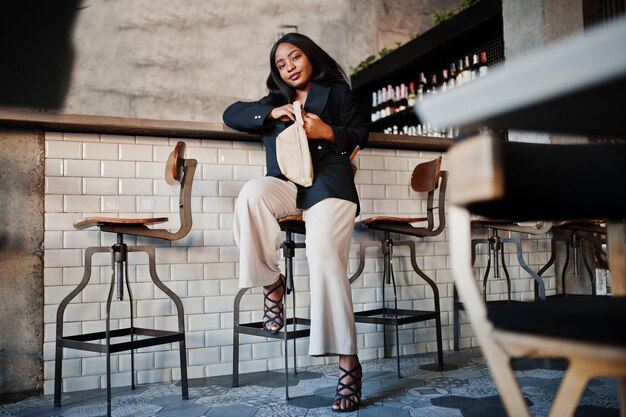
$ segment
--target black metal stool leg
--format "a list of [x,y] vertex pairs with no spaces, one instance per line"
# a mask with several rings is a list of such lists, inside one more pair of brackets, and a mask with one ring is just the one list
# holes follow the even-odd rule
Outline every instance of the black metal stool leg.
[[596,290],[596,284],[594,272],[589,264],[588,259],[588,252],[584,243],[588,241],[585,237],[581,237],[580,240],[583,263],[587,272],[590,282],[592,295],[597,295]]
[[[383,270],[382,279],[383,281],[381,286],[382,290],[381,298],[383,310],[383,315],[385,315],[387,303],[386,298],[386,286],[391,284],[391,277],[389,269],[389,262],[388,249],[387,243],[385,238],[381,242],[381,247],[383,251]],[[387,357],[388,348],[387,337],[387,332],[385,324],[383,322],[383,356]],[[388,235],[386,233],[386,238]]]
[[248,288],[241,288],[235,297],[233,311],[234,315],[233,348],[233,358],[232,387],[239,387],[239,348],[240,334],[238,328],[240,324],[240,305],[243,295],[247,292]]
[[459,299],[457,290],[455,285],[453,283],[453,348],[455,351],[459,351],[460,327],[460,310],[458,306],[459,304]]
[[483,279],[482,285],[483,289],[483,297],[486,302],[487,287],[487,284],[488,278],[491,268],[491,261],[492,257],[491,254],[492,252],[491,247],[491,243],[488,251],[487,254],[487,261],[485,273]]
[[124,243],[120,244],[118,238],[118,244],[112,246],[111,250],[112,258],[111,262],[112,272],[110,286],[107,298],[105,317],[105,330],[106,362],[107,373],[106,375],[107,385],[106,389],[107,403],[107,416],[111,417],[111,343],[110,314],[114,289],[117,281],[118,287],[118,297],[120,294],[119,286],[123,286],[123,269],[119,267],[118,261],[122,257],[125,259],[126,252]]
[[393,253],[393,242],[389,239],[385,239],[386,252],[387,260],[387,268],[393,289],[394,303],[395,328],[396,348],[396,354],[397,370],[398,378],[401,378],[400,354],[399,331],[399,322],[397,293],[397,289],[396,285],[395,278],[393,271],[392,257]]
[[[298,329],[298,324],[295,319],[296,315],[296,307],[295,292],[292,292],[292,317],[294,317],[294,322],[292,326],[292,328],[294,331]],[[294,375],[298,376],[297,375],[297,355],[296,338],[293,338],[293,357]]]
[[149,259],[149,269],[151,278],[154,284],[173,301],[177,310],[177,314],[179,333],[182,333],[181,340],[178,339],[180,355],[181,379],[181,391],[183,399],[188,399],[188,381],[186,355],[186,348],[184,328],[184,307],[179,297],[160,280],[156,271],[155,252],[155,248],[151,246],[137,246],[127,249],[130,251],[144,252],[148,253]]
[[[292,237],[291,231],[287,230],[285,232],[286,237],[283,243],[283,252],[285,260],[285,273],[286,285],[283,297],[284,311],[287,311],[288,294],[292,293],[294,287],[293,276],[293,258],[295,255],[295,246]],[[285,319],[284,326],[284,354],[285,368],[284,372],[285,376],[285,400],[289,400],[288,371],[288,334],[287,323]],[[294,341],[294,357],[296,353],[295,350],[295,338]],[[294,300],[294,310],[295,308],[295,298]],[[293,317],[295,318],[295,309]],[[295,329],[295,321],[294,323],[294,331]],[[294,371],[295,369],[295,361],[294,363]]]
[[565,295],[567,294],[566,287],[566,271],[568,267],[569,263],[570,256],[569,245],[567,245],[566,248],[566,256],[561,276],[561,286],[562,294]]
[[501,263],[502,269],[505,275],[506,282],[507,288],[507,299],[510,303],[512,299],[512,294],[511,281],[509,273],[506,264],[504,246],[504,244],[500,243],[499,244]]
[[[551,239],[551,254],[549,259],[545,265],[536,273],[540,277],[554,264],[556,257],[556,244],[557,240],[554,234]],[[535,280],[534,286],[535,300],[539,300],[539,286]]]
[[[445,365],[443,357],[443,347],[441,327],[441,311],[438,287],[434,281],[420,269],[417,263],[416,256],[415,241],[402,241],[400,242],[395,242],[395,246],[408,246],[410,250],[410,256],[411,264],[414,270],[429,286],[433,292],[435,321],[437,350],[437,369],[441,371],[446,370],[456,369],[456,365]],[[423,369],[429,369],[428,365],[420,367]]]
[[[128,262],[125,262],[124,272],[125,276],[125,280],[128,296],[129,305],[130,327],[130,337],[131,345],[135,338],[134,312],[133,298],[129,280],[128,267]],[[134,355],[134,349],[130,348],[131,362],[131,389],[136,389],[136,379]]]
[[68,304],[86,287],[90,280],[91,276],[92,256],[96,253],[109,252],[111,247],[90,247],[85,250],[84,261],[85,264],[83,278],[76,288],[69,293],[61,302],[57,310],[56,319],[56,337],[55,362],[54,406],[61,407],[62,403],[61,399],[62,391],[62,367],[64,340],[64,312]]
[[521,241],[519,237],[508,237],[506,238],[502,238],[502,243],[513,243],[516,247],[516,251],[517,259],[519,264],[533,279],[538,290],[538,296],[540,300],[545,300],[545,285],[540,275],[531,268],[528,265],[525,261],[522,254],[522,250]]
[[[62,378],[62,363],[63,347],[57,342],[55,350],[55,375],[54,398],[54,407],[61,407]],[[61,332],[63,328],[61,324]]]

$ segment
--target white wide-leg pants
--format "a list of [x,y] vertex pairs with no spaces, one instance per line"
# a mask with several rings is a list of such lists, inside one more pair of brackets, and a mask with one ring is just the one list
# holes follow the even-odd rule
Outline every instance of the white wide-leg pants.
[[351,291],[347,273],[349,251],[357,206],[352,202],[335,198],[324,199],[307,210],[300,211],[296,206],[297,189],[293,183],[272,177],[253,179],[244,185],[236,202],[234,220],[234,235],[240,251],[240,287],[245,288],[272,285],[280,275],[278,250],[281,242],[281,231],[276,219],[284,216],[302,213],[306,226],[306,252],[310,275],[311,325],[309,354],[314,356],[327,355],[349,355],[357,353],[356,338]]

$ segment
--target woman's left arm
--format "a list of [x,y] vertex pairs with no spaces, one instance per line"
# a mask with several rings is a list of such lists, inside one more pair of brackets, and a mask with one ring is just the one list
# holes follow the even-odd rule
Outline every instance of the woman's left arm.
[[304,127],[309,139],[325,140],[329,142],[329,148],[338,153],[351,153],[358,146],[363,149],[367,143],[368,134],[365,123],[357,110],[357,105],[352,93],[347,85],[339,87],[345,89],[340,96],[340,100],[338,114],[331,125],[326,124],[316,115],[309,113],[303,116],[305,123]]

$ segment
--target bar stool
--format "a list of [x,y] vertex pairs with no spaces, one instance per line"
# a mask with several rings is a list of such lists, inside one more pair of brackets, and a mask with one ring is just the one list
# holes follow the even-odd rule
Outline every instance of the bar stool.
[[[107,372],[107,415],[111,417],[111,354],[129,350],[131,354],[131,387],[135,390],[134,353],[135,349],[169,343],[178,342],[180,357],[182,398],[188,400],[188,392],[183,305],[179,297],[160,280],[156,272],[155,251],[154,246],[140,246],[128,247],[124,241],[124,235],[139,236],[163,239],[171,241],[180,239],[188,234],[192,226],[191,207],[191,196],[192,182],[197,164],[196,159],[185,159],[186,144],[179,141],[167,160],[165,174],[166,182],[171,185],[180,184],[179,210],[180,220],[180,229],[174,233],[164,229],[151,229],[146,226],[168,221],[167,217],[133,219],[98,217],[88,217],[75,222],[73,227],[80,229],[96,226],[103,232],[116,233],[118,242],[110,247],[88,247],[85,252],[85,270],[82,280],[74,290],[62,300],[57,310],[56,329],[55,374],[54,403],[56,407],[61,407],[62,379],[62,355],[65,348],[97,352],[106,354]],[[146,252],[149,257],[149,272],[153,283],[173,301],[177,309],[178,331],[169,331],[135,327],[132,294],[128,276],[128,267],[127,258],[129,252]],[[64,334],[64,313],[67,306],[88,284],[91,276],[91,262],[93,254],[110,252],[112,273],[106,306],[105,321],[105,331],[68,336]],[[130,316],[130,327],[114,330],[110,328],[111,307],[114,288],[117,287],[117,300],[124,300],[124,285],[128,292]],[[126,336],[125,341],[114,342],[110,339]]]
[[[427,218],[404,218],[384,216],[373,217],[357,222],[356,227],[366,229],[384,231],[384,237],[381,242],[371,241],[360,243],[360,261],[358,269],[350,279],[351,284],[362,274],[365,264],[365,250],[369,247],[380,247],[383,253],[382,298],[382,308],[355,312],[355,321],[359,323],[379,324],[384,326],[395,325],[397,369],[398,377],[401,378],[399,332],[399,326],[407,324],[435,319],[438,357],[437,370],[453,369],[453,366],[444,367],[441,326],[441,315],[439,293],[436,283],[417,266],[415,240],[395,241],[391,238],[391,233],[422,238],[436,236],[442,232],[445,226],[445,195],[448,176],[447,171],[441,171],[441,157],[429,162],[418,164],[413,171],[411,182],[412,189],[417,192],[427,192]],[[410,250],[410,258],[413,269],[431,289],[433,293],[434,309],[429,311],[412,309],[399,309],[398,305],[396,285],[393,269],[393,248],[399,246],[407,246]],[[385,285],[392,285],[394,307],[387,307],[385,297]],[[425,227],[415,227],[411,223],[427,222]],[[438,224],[436,228],[434,210],[438,210]],[[438,204],[435,207],[435,193],[438,189]],[[387,352],[387,338],[384,336],[384,348]],[[430,365],[424,365],[422,369],[432,369]]]
[[[295,255],[295,249],[305,248],[305,242],[294,242],[293,234],[306,235],[305,224],[301,215],[292,215],[277,219],[282,231],[285,231],[285,240],[281,243],[285,265],[285,273],[286,283],[283,295],[284,310],[284,327],[277,333],[273,335],[268,334],[263,331],[263,321],[244,323],[240,323],[240,307],[242,298],[250,288],[241,288],[235,297],[233,310],[234,314],[233,341],[233,387],[239,387],[239,358],[240,334],[283,340],[284,344],[285,378],[285,399],[289,401],[289,389],[288,340],[293,340],[293,365],[294,375],[297,375],[297,365],[296,338],[309,337],[310,333],[310,319],[296,316],[296,304],[293,268],[293,259]],[[291,293],[292,303],[292,317],[288,317],[288,297]]]
[[[551,255],[547,263],[539,270],[538,275],[542,276],[547,269],[554,264],[556,258],[557,248],[557,243],[562,242],[566,244],[566,258],[561,273],[561,292],[550,297],[564,297],[574,295],[568,293],[566,285],[566,273],[569,266],[571,256],[572,270],[574,276],[581,276],[580,265],[580,261],[581,257],[589,279],[592,297],[597,295],[595,276],[589,262],[589,258],[593,257],[598,265],[604,269],[608,269],[608,265],[606,259],[606,254],[602,250],[602,245],[606,238],[606,228],[602,225],[606,222],[603,220],[594,220],[584,221],[578,220],[576,221],[562,221],[557,223],[551,240]],[[593,247],[593,255],[589,254],[586,247],[588,241]],[[577,296],[585,296],[585,294],[574,294]]]
[[[518,264],[534,279],[535,299],[545,300],[545,285],[539,273],[530,268],[523,258],[521,240],[518,236],[501,237],[498,232],[503,231],[524,233],[537,235],[547,233],[552,227],[552,222],[538,222],[530,224],[522,224],[481,218],[472,220],[472,229],[483,228],[489,232],[490,237],[486,239],[471,239],[471,256],[472,266],[475,262],[477,246],[483,244],[487,246],[487,263],[482,282],[483,298],[486,304],[493,304],[517,302],[511,298],[511,282],[509,273],[506,265],[504,248],[505,244],[511,244],[515,247]],[[493,279],[497,280],[501,278],[500,271],[500,266],[506,279],[507,295],[507,300],[487,300],[487,285],[491,270],[493,260]],[[456,284],[453,288],[453,346],[455,351],[459,351],[460,329],[460,311],[465,310],[463,303],[459,299]]]

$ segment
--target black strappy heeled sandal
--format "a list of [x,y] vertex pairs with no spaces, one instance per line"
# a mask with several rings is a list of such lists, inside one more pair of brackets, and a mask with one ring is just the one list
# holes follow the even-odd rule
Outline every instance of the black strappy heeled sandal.
[[[285,279],[282,273],[279,277],[279,283],[266,293],[264,293],[264,306],[263,327],[262,329],[264,333],[271,335],[277,334],[284,326],[284,311],[283,296],[277,301],[269,297],[281,288],[282,288],[284,295],[285,287]],[[274,329],[267,327],[272,323],[278,326]]]
[[[362,368],[360,363],[351,370],[346,370],[340,366],[339,369],[343,374],[340,376],[337,387],[335,399],[331,407],[332,410],[336,412],[351,412],[356,410],[361,406],[362,384]],[[339,407],[341,400],[345,400],[349,407],[343,408],[335,408],[336,404]],[[347,383],[342,382],[347,378],[352,378],[351,382]],[[350,393],[341,393],[341,391],[347,391]],[[355,372],[359,374],[359,377],[355,376]],[[353,399],[355,396],[358,400]]]

